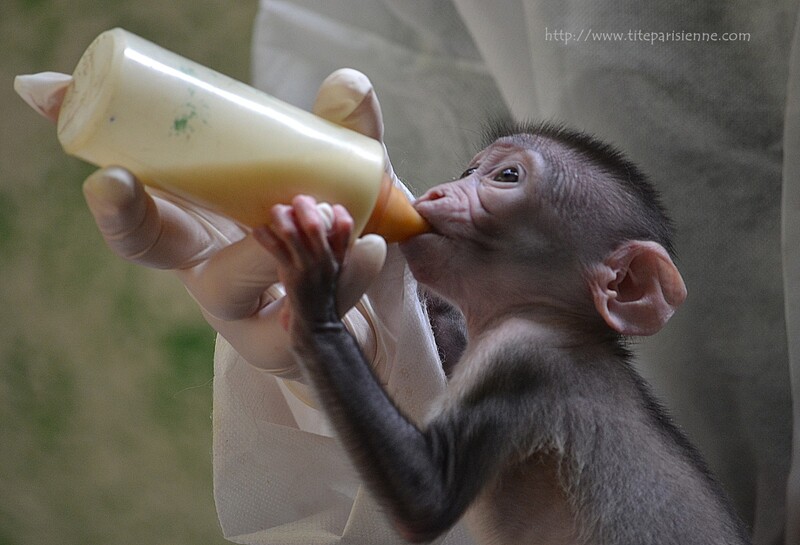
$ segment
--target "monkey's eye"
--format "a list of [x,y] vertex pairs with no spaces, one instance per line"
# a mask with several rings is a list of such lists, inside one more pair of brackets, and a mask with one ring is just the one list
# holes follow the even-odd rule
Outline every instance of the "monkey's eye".
[[517,183],[519,180],[519,173],[518,169],[513,167],[509,167],[504,169],[498,174],[494,177],[494,181],[506,183]]
[[477,169],[477,167],[471,167],[464,171],[457,179],[462,179],[467,177],[474,173]]

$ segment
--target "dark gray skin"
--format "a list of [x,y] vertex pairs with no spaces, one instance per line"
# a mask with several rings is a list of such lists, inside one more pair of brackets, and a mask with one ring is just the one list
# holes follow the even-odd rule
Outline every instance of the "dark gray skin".
[[443,369],[448,378],[452,376],[454,370],[466,347],[467,341],[467,332],[463,314],[457,308],[442,297],[419,284],[419,296],[426,310],[429,319]]
[[586,136],[548,125],[509,130],[477,155],[461,179],[431,189],[414,204],[434,229],[402,245],[415,278],[461,309],[466,321],[468,342],[442,398],[421,427],[403,416],[375,379],[355,340],[346,331],[336,313],[335,284],[352,230],[352,221],[343,208],[335,206],[333,226],[327,232],[311,198],[299,196],[292,205],[275,207],[270,228],[259,229],[258,238],[277,257],[288,297],[287,324],[295,351],[343,443],[369,487],[405,538],[419,543],[437,537],[464,516],[480,544],[738,544],[750,542],[741,523],[696,450],[670,420],[631,365],[625,337],[652,334],[662,327],[687,293],[671,257],[670,224],[654,192],[635,167],[610,148]]

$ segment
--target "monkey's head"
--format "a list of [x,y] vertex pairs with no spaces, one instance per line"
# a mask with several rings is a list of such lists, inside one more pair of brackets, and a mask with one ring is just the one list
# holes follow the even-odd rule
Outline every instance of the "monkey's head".
[[413,238],[401,246],[417,279],[456,303],[466,315],[524,312],[529,309],[548,313],[556,319],[567,319],[614,330],[623,335],[650,335],[660,329],[686,297],[685,285],[672,260],[672,225],[661,204],[659,196],[641,172],[618,151],[588,135],[549,124],[529,126],[499,126],[490,131],[487,146],[475,156],[459,179],[429,189],[414,205],[433,227],[433,232]]

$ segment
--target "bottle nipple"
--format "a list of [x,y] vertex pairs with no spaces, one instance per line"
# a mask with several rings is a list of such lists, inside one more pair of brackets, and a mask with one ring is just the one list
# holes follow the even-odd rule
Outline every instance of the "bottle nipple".
[[365,234],[378,234],[382,236],[390,243],[404,241],[414,236],[430,231],[431,227],[425,219],[416,211],[403,191],[392,182],[388,175],[384,174],[381,183],[381,188],[375,206],[363,232]]

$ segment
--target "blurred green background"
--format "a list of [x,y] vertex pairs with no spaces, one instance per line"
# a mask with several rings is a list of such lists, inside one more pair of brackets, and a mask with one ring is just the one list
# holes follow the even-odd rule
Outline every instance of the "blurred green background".
[[151,271],[122,262],[106,249],[82,200],[81,183],[93,168],[63,154],[56,139],[55,128],[28,108],[13,92],[13,75],[48,70],[71,72],[85,47],[102,31],[119,25],[192,59],[246,82],[249,78],[250,38],[257,0],[139,0],[135,2],[87,0],[0,0],[0,545],[56,543],[71,544],[224,544],[213,504],[211,456],[212,362],[214,335],[177,281],[167,272]]

